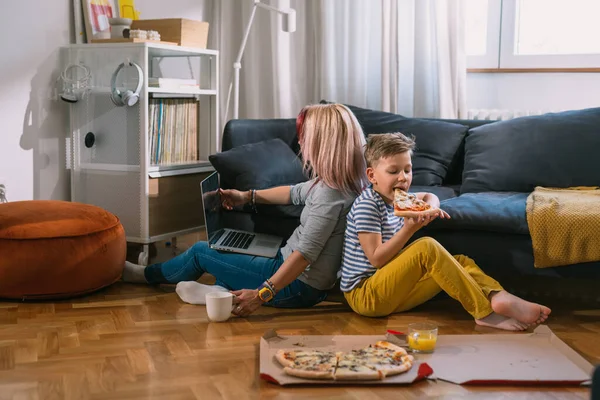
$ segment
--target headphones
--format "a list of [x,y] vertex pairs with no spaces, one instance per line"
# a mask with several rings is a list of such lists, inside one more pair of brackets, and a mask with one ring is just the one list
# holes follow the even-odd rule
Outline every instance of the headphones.
[[[75,103],[82,98],[87,93],[91,79],[91,72],[89,68],[82,64],[70,64],[64,69],[59,78],[62,82],[62,91],[59,97],[66,102],[71,103]],[[74,70],[76,68],[83,70],[83,77],[78,77],[79,73]]]
[[[143,83],[143,72],[140,66],[133,62],[129,61],[125,63],[121,63],[112,75],[111,84],[111,99],[116,106],[134,106],[138,102]],[[134,66],[138,74],[138,83],[135,91],[128,89],[122,92],[116,88],[116,81],[118,73],[127,66]]]

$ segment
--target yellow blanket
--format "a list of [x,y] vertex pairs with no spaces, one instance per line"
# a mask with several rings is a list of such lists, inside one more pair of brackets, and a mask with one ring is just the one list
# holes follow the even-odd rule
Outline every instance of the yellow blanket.
[[600,187],[575,187],[564,189],[537,187],[527,198],[527,220],[533,244],[534,264],[536,268],[552,267],[600,260]]

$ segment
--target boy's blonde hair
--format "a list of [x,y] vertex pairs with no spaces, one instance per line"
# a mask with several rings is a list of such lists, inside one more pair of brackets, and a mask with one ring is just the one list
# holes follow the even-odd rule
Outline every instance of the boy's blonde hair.
[[366,174],[366,166],[363,154],[363,150],[366,142],[362,128],[352,111],[342,104],[320,104],[306,106],[299,114],[296,121],[298,138],[304,163],[304,168],[311,178],[317,177],[328,186],[347,194],[360,195],[367,181]]
[[395,133],[373,134],[369,136],[364,155],[368,167],[374,167],[380,159],[396,155],[402,153],[409,152],[412,157],[415,146],[415,142],[413,138],[410,138],[401,133]]

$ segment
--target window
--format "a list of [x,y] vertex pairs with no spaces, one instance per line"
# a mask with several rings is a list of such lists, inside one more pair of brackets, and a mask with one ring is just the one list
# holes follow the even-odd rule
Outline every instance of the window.
[[487,44],[488,11],[489,2],[486,0],[466,0],[466,15],[465,17],[469,24],[467,29],[468,33],[466,36],[466,48],[467,54],[475,56],[481,56],[486,54]]
[[468,56],[468,67],[473,68],[497,68],[499,64],[500,30],[501,0],[464,0],[466,5],[466,51]]
[[516,5],[515,28],[515,54],[520,55],[580,54],[600,54],[600,24],[598,24],[598,16],[600,16],[600,2],[596,0],[572,0],[568,1],[546,0],[519,0]]
[[600,10],[600,0],[466,0],[466,47],[469,68],[575,68],[600,67],[600,25],[597,21]]

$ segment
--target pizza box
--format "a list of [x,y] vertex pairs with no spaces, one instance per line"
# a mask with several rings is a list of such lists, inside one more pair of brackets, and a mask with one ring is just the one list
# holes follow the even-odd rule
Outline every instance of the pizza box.
[[264,380],[281,385],[308,385],[313,384],[322,385],[327,384],[331,385],[370,384],[409,384],[427,378],[433,372],[426,363],[421,363],[416,360],[411,369],[405,373],[389,377],[383,380],[363,381],[345,381],[306,379],[289,376],[283,372],[283,368],[274,357],[278,349],[314,349],[328,351],[348,351],[354,349],[358,349],[381,340],[399,341],[395,336],[383,335],[339,335],[331,336],[311,335],[303,336],[299,335],[289,336],[278,335],[275,330],[269,330],[262,336],[260,344],[260,377]]
[[416,357],[422,362],[429,364],[434,372],[430,377],[458,384],[519,385],[576,385],[589,384],[594,368],[591,364],[555,335],[547,325],[540,325],[531,333],[459,335],[439,335],[435,353]]
[[380,381],[355,381],[314,380],[298,378],[286,375],[274,356],[278,349],[316,349],[328,351],[346,351],[360,348],[380,340],[387,340],[401,346],[406,346],[405,335],[399,332],[390,331],[385,335],[338,335],[330,336],[310,335],[283,336],[272,330],[266,332],[260,340],[260,379],[281,385],[291,385],[330,384],[334,385],[365,384],[410,384],[423,379],[438,379],[462,385],[575,385],[590,384],[593,366],[554,334],[549,327],[543,325],[528,333],[515,333],[460,335],[439,335],[435,352],[431,354],[414,354],[415,360],[413,367],[406,373],[390,377]]

